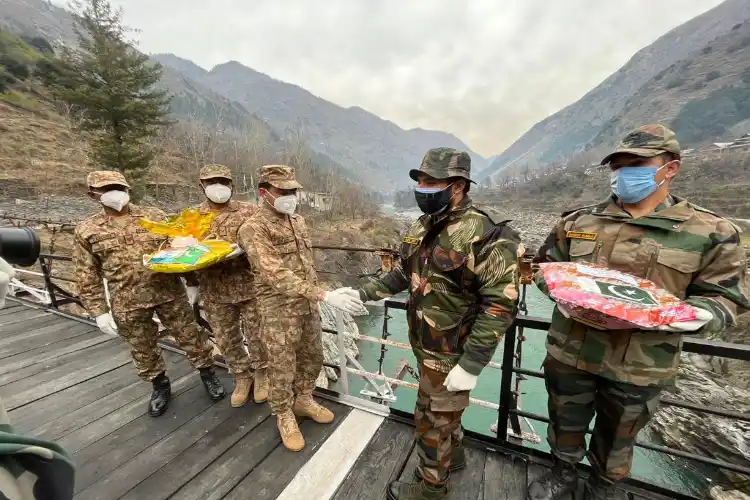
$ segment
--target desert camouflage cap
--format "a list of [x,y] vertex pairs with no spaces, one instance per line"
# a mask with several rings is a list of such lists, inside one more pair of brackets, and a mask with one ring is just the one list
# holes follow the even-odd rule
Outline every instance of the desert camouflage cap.
[[609,163],[613,156],[617,154],[625,153],[647,158],[653,157],[666,152],[680,154],[681,151],[679,143],[674,132],[661,124],[650,124],[638,128],[626,135],[612,153],[606,156],[601,163],[603,165]]
[[227,166],[218,164],[209,164],[201,168],[199,175],[200,180],[203,180],[215,178],[222,178],[227,179],[231,181],[232,179],[231,171]]
[[93,171],[88,174],[86,181],[88,187],[99,188],[110,185],[118,185],[130,188],[130,187],[125,178],[120,172],[114,171]]
[[302,189],[302,186],[296,181],[294,168],[283,165],[267,165],[259,168],[258,171],[259,183],[268,183],[277,188],[282,189]]
[[410,169],[409,176],[417,182],[419,173],[423,173],[437,179],[444,179],[452,177],[461,177],[473,182],[470,178],[470,173],[471,159],[469,154],[464,151],[452,148],[442,147],[430,149],[426,152],[423,158],[419,169]]

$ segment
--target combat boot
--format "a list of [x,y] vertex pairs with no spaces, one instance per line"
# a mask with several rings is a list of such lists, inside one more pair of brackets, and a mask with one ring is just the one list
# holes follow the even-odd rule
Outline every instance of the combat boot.
[[387,494],[388,500],[441,500],[447,498],[447,485],[434,485],[421,481],[410,483],[394,481],[389,484]]
[[[457,444],[453,444],[451,454],[451,463],[449,469],[450,472],[455,472],[464,469],[466,466],[466,461],[465,450],[461,442]],[[421,473],[418,467],[414,469],[414,476],[416,480],[421,481],[422,477]]]
[[602,478],[595,474],[591,475],[585,485],[584,494],[584,500],[628,500],[629,498],[627,493],[617,488],[615,484]]
[[308,417],[318,423],[326,424],[332,422],[334,418],[334,414],[329,410],[316,402],[311,395],[298,395],[295,400],[292,411],[296,415],[302,417]]
[[578,475],[575,466],[561,460],[556,459],[553,469],[549,471],[539,478],[533,481],[529,485],[526,500],[560,500],[569,498],[572,500],[578,484]]
[[255,403],[262,403],[266,401],[268,397],[269,389],[269,379],[267,369],[258,369],[255,374],[254,397]]
[[292,411],[288,410],[277,415],[277,426],[281,436],[284,446],[291,451],[299,451],[303,449],[305,445],[305,443],[295,417]]
[[237,408],[243,406],[249,398],[253,383],[253,376],[248,372],[235,375],[235,387],[231,397],[231,406]]
[[211,399],[215,401],[221,400],[225,395],[225,390],[212,368],[208,368],[204,369],[200,369],[200,377],[203,384]]
[[152,381],[153,390],[149,404],[149,415],[153,417],[161,416],[166,410],[169,404],[171,397],[171,387],[169,379],[162,373]]

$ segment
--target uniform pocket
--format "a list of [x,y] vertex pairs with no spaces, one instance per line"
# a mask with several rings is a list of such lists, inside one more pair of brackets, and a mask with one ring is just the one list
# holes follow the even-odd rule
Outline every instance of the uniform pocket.
[[417,313],[422,316],[421,339],[424,349],[438,353],[457,353],[460,336],[460,331],[463,315],[453,312],[435,309],[423,309]]
[[295,238],[290,240],[286,241],[275,244],[274,248],[277,254],[284,255],[298,252],[297,244]]
[[569,255],[571,261],[582,261],[593,262],[594,258],[594,254],[598,244],[598,241],[580,240],[575,239],[570,241]]
[[656,265],[653,266],[647,278],[653,281],[671,293],[684,299],[686,290],[693,278],[694,273],[696,273],[700,270],[702,258],[702,254],[679,249],[665,248],[660,248],[656,256]]

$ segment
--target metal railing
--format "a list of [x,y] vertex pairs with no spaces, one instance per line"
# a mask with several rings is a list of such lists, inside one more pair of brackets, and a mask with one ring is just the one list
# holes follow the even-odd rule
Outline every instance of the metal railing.
[[[389,310],[407,310],[406,303],[396,300],[385,300],[384,305],[383,333],[381,338],[346,331],[343,315],[339,310],[335,315],[336,329],[323,328],[326,332],[337,335],[339,354],[339,364],[324,363],[340,372],[341,391],[322,390],[333,395],[349,397],[349,374],[363,378],[373,391],[364,390],[359,393],[369,398],[371,403],[398,419],[412,418],[412,414],[388,407],[395,399],[394,388],[400,386],[417,389],[419,385],[385,375],[381,369],[388,347],[411,349],[410,344],[389,340],[388,320],[393,318],[389,314]],[[523,441],[540,442],[535,433],[522,431],[521,420],[549,423],[548,417],[519,409],[518,401],[520,393],[512,387],[517,378],[544,378],[543,372],[520,367],[517,348],[519,332],[525,329],[547,331],[551,323],[546,319],[520,313],[504,336],[502,363],[489,363],[488,368],[500,370],[500,393],[498,402],[494,403],[471,398],[471,404],[497,410],[497,435],[493,438],[467,430],[467,436],[488,443],[495,447],[546,460],[550,458],[549,454],[523,445]],[[71,257],[43,254],[39,257],[42,273],[19,269],[19,271],[41,277],[45,286],[46,301],[55,311],[64,304],[80,303],[76,297],[55,284],[54,280],[73,281],[53,274],[50,265],[51,261],[70,261]],[[682,351],[750,362],[750,346],[695,338],[684,337]],[[661,446],[638,440],[637,447],[693,461],[705,465],[750,476],[750,466],[727,462],[665,446]],[[348,335],[355,340],[379,343],[381,347],[378,373],[367,372],[357,360],[346,354],[343,338]],[[668,397],[661,397],[660,404],[750,423],[750,415],[740,412],[697,404]],[[324,246],[320,249],[379,253],[385,269],[392,261],[393,250],[388,249],[357,248]],[[677,498],[695,498],[660,487],[654,484],[630,478],[626,481],[634,486]],[[171,350],[183,352],[171,344]],[[379,386],[373,381],[386,382]],[[203,321],[203,325],[210,330],[210,326]],[[226,367],[221,358],[218,363]],[[39,299],[38,294],[30,293]]]

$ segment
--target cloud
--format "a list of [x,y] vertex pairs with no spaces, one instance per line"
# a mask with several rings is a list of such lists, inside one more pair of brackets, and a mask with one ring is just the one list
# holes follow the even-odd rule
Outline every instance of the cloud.
[[126,25],[142,30],[136,36],[142,50],[152,53],[171,52],[207,68],[232,59],[279,79],[299,85],[315,94],[343,106],[360,106],[405,128],[418,127],[452,132],[475,150],[486,155],[499,153],[539,120],[572,103],[625,63],[634,53],[674,27],[719,4],[721,0],[661,0],[658,11],[669,14],[660,16],[653,11],[653,0],[602,1],[592,0],[322,0],[211,0],[115,0],[111,3],[124,8]]

